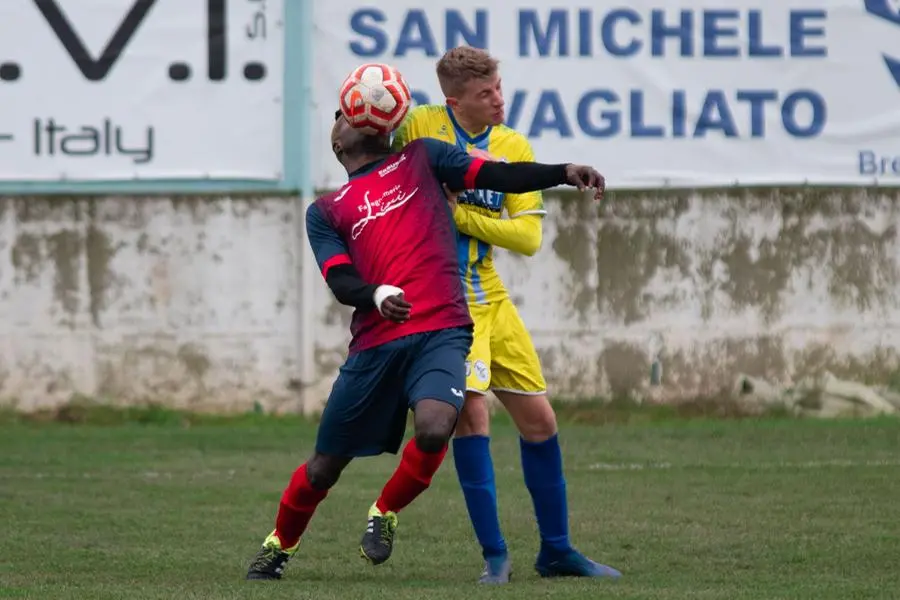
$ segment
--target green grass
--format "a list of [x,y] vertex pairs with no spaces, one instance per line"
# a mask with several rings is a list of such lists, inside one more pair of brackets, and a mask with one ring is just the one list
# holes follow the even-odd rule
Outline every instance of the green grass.
[[402,514],[394,556],[387,564],[373,569],[357,557],[367,509],[395,465],[396,456],[362,460],[352,464],[315,517],[298,556],[291,563],[283,581],[272,584],[242,581],[248,563],[271,526],[277,502],[288,476],[312,449],[316,424],[297,419],[191,417],[157,409],[127,412],[81,407],[42,420],[0,414],[0,598],[146,599],[239,598],[392,599],[559,598],[565,600],[612,598],[659,599],[815,599],[896,598],[900,592],[900,422],[889,419],[826,422],[789,419],[681,419],[673,412],[619,410],[597,417],[582,407],[566,414],[581,423],[563,424],[573,538],[579,549],[625,572],[621,581],[541,581],[531,568],[538,541],[528,496],[523,484],[514,429],[498,418],[494,446],[503,522],[514,560],[514,584],[500,589],[475,586],[481,564],[450,459],[428,492]]

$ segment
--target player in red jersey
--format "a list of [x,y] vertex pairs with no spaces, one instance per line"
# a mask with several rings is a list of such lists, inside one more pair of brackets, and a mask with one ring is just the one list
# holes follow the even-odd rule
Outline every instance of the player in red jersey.
[[474,188],[519,193],[567,184],[594,189],[601,198],[605,179],[589,166],[488,162],[471,156],[451,145],[434,139],[418,139],[392,155],[389,136],[368,136],[351,127],[338,110],[331,137],[333,152],[349,174],[349,181],[338,190],[320,198],[306,211],[307,236],[326,282],[338,301],[354,308],[349,355],[336,380],[323,412],[312,457],[295,471],[283,493],[272,530],[249,568],[247,579],[280,579],[287,561],[298,551],[300,539],[317,507],[353,458],[399,452],[409,410],[413,410],[415,435],[404,447],[399,465],[369,513],[368,526],[361,543],[361,554],[375,565],[385,561],[391,554],[398,513],[427,488],[446,453],[464,398],[466,382],[465,362],[472,340],[472,325],[459,273],[455,227],[443,185],[454,191]]

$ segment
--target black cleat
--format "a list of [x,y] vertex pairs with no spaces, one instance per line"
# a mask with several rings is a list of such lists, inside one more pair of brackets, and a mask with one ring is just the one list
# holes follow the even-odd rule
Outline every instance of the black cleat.
[[297,551],[299,547],[299,542],[291,548],[283,551],[280,541],[273,531],[264,541],[262,546],[249,568],[246,578],[248,580],[276,580],[281,579],[286,563]]
[[374,565],[378,565],[388,560],[391,556],[395,533],[398,522],[396,513],[389,511],[382,514],[374,504],[369,512],[367,528],[360,545],[360,555]]

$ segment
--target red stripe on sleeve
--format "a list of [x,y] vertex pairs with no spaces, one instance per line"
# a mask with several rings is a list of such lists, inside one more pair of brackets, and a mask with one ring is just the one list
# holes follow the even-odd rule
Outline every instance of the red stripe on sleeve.
[[464,185],[467,190],[475,189],[475,179],[485,161],[484,159],[474,158],[470,164],[464,177]]
[[323,277],[327,278],[327,274],[330,268],[341,265],[347,265],[352,264],[350,256],[346,254],[338,254],[325,261],[322,267],[322,271]]

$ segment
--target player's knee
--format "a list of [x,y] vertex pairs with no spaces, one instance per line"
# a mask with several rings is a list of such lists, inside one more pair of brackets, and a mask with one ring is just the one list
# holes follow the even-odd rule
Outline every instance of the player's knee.
[[497,393],[499,397],[512,417],[522,438],[530,442],[543,442],[550,438],[557,433],[558,427],[555,412],[546,395],[529,395],[510,393]]
[[314,454],[312,458],[307,462],[306,469],[307,477],[312,488],[320,490],[327,490],[334,486],[337,482],[343,470],[347,463],[346,459],[318,454]]
[[427,454],[435,454],[441,452],[448,444],[452,431],[445,431],[437,429],[431,430],[427,429],[423,431],[417,431],[415,437],[417,447],[423,452]]
[[416,406],[415,425],[415,433],[416,443],[420,450],[426,453],[436,453],[441,451],[447,444],[456,426],[458,415],[455,407],[449,404],[434,400],[423,400]]
[[535,442],[543,442],[555,435],[558,431],[558,427],[554,411],[551,409],[544,412],[539,413],[531,420],[529,420],[522,424],[520,433],[526,441]]

